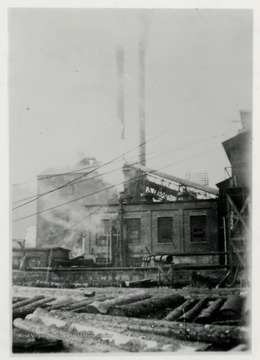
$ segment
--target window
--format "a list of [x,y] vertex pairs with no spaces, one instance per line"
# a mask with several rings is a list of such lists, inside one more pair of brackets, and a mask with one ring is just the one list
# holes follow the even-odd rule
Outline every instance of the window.
[[206,215],[197,215],[195,216],[190,216],[190,229],[191,239],[190,237],[191,242],[207,242],[206,229]]
[[141,243],[141,219],[139,218],[134,218],[132,219],[126,219],[126,224],[127,242],[129,244],[137,244]]
[[173,241],[173,218],[171,217],[161,217],[159,218],[158,219],[158,243],[169,243]]
[[105,219],[107,220],[102,220],[101,225],[101,226],[98,230],[97,234],[96,243],[97,246],[108,246],[110,245],[109,240],[110,242],[110,230],[111,232],[110,220],[109,220]]

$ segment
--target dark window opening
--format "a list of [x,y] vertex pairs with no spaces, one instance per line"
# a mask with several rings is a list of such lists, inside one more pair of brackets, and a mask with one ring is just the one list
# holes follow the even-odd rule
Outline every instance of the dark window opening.
[[198,215],[196,216],[190,216],[190,224],[191,242],[207,242],[206,225],[206,215]]
[[137,244],[141,243],[141,219],[139,218],[135,218],[133,219],[126,219],[126,224],[127,242],[129,244]]
[[169,243],[173,241],[173,218],[171,217],[160,217],[162,218],[158,218],[158,243]]

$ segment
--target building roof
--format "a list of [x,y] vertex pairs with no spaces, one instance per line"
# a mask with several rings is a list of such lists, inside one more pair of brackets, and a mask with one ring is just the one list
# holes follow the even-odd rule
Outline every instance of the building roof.
[[126,163],[125,166],[127,167],[131,167],[135,169],[139,170],[148,174],[152,174],[163,178],[180,184],[186,186],[209,193],[213,195],[218,195],[218,190],[210,187],[206,186],[184,179],[165,173],[149,168],[145,166],[132,164],[130,163]]
[[101,163],[96,161],[95,158],[84,158],[77,164],[78,165],[55,168],[50,168],[46,169],[39,174],[38,177],[40,177],[48,175],[62,175],[70,174],[78,173],[76,174],[84,173],[88,170],[92,170],[96,167],[100,167]]

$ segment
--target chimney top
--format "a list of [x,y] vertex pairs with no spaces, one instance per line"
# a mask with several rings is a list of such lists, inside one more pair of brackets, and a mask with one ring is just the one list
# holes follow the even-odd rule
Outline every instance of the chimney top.
[[252,125],[252,113],[249,111],[241,110],[240,113],[240,118],[242,126],[242,131],[245,130],[251,129]]

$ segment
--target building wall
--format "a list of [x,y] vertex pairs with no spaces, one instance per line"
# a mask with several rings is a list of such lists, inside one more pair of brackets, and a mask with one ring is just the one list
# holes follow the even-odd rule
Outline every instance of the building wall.
[[[143,257],[152,254],[194,253],[207,252],[215,252],[219,250],[218,243],[218,228],[217,207],[216,200],[203,200],[198,201],[165,203],[139,204],[138,205],[130,204],[123,205],[123,241],[126,254],[126,266],[141,266]],[[96,233],[90,233],[86,240],[86,247],[85,258],[91,258],[95,261],[97,257],[104,256],[107,252],[111,253],[111,243],[109,243],[110,249],[104,243],[104,246],[97,246],[96,238]],[[107,208],[100,216],[104,219],[111,219],[111,226],[117,229],[111,234],[112,244],[117,249],[119,248],[120,230],[120,217],[115,217],[118,213],[118,207],[114,206],[111,210]],[[160,243],[159,236],[159,222],[161,218],[167,218],[172,225],[172,229],[167,229],[171,234],[170,240]],[[136,219],[136,224],[140,219],[140,238],[138,238],[137,231],[133,231],[133,240],[129,234],[128,221],[132,219]],[[192,241],[194,234],[194,230],[192,227],[193,216],[205,223],[205,231],[201,231],[200,226],[195,226],[196,241]],[[190,262],[195,262],[214,263],[218,262],[218,258],[206,257],[193,257]],[[181,258],[178,258],[178,262],[182,262]],[[117,236],[114,235],[117,230]]]

